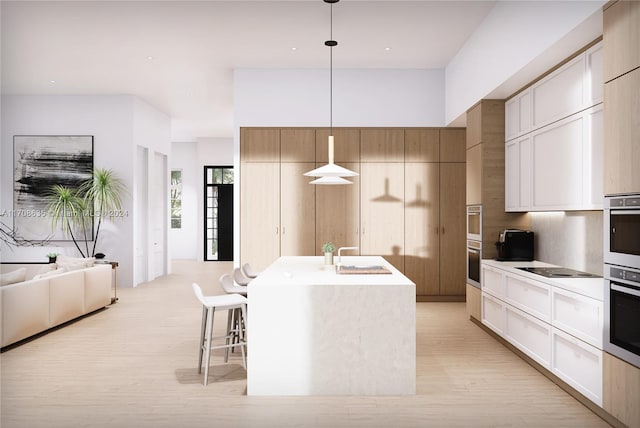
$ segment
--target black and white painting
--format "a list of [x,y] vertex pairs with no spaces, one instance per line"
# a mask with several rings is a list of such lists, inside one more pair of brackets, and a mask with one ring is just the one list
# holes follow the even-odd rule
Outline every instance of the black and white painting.
[[20,233],[25,239],[38,240],[48,239],[55,240],[70,240],[61,230],[53,231],[51,227],[51,219],[46,213],[47,205],[46,197],[54,185],[63,185],[72,189],[77,189],[81,183],[92,177],[93,161],[93,136],[37,136],[15,135],[14,140],[14,230]]

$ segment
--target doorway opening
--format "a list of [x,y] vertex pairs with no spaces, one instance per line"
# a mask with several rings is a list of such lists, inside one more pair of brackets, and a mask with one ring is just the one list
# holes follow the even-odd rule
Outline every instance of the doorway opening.
[[204,261],[233,261],[233,193],[234,171],[232,166],[204,166],[204,192],[205,198],[204,205],[205,209],[204,218],[205,239],[204,256]]

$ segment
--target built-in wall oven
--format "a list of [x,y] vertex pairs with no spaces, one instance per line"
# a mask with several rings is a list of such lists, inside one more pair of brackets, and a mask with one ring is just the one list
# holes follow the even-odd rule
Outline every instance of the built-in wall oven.
[[467,240],[482,241],[482,205],[472,205],[467,207]]
[[604,255],[605,303],[604,350],[640,368],[640,195],[630,195],[628,196],[609,196],[605,198],[604,215]]
[[482,243],[479,241],[467,240],[467,283],[468,283],[480,289],[480,276],[482,253]]
[[605,264],[605,327],[604,350],[640,368],[640,269],[634,269]]
[[480,268],[482,256],[482,205],[469,205],[466,210],[467,214],[466,227],[467,225],[467,283],[480,289]]

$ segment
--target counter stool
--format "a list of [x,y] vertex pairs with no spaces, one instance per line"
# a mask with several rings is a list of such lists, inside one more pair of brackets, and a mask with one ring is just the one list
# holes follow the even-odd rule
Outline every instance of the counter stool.
[[[223,274],[220,278],[220,283],[223,290],[229,294],[240,294],[244,296],[247,296],[248,287],[246,285],[242,286],[235,285],[233,279],[227,274]],[[239,308],[229,311],[228,325],[228,329],[232,330],[237,333],[241,328],[244,329],[244,318],[240,319]],[[231,343],[237,343],[239,337],[236,333],[231,339]],[[225,356],[225,362],[227,361],[229,349],[226,349]],[[234,353],[235,347],[231,347],[231,351]]]
[[251,267],[249,263],[246,263],[242,266],[242,270],[245,276],[251,279],[252,279],[256,278],[259,274],[261,272],[254,271]]
[[243,286],[247,286],[251,280],[245,276],[240,268],[235,268],[233,271],[233,279],[238,285]]
[[[211,296],[204,296],[202,292],[201,287],[197,284],[193,282],[192,286],[197,298],[202,304],[203,309],[201,331],[199,345],[199,350],[198,373],[201,373],[203,352],[205,355],[205,368],[203,384],[207,386],[210,357],[211,351],[215,349],[225,348],[227,352],[225,354],[225,362],[227,361],[228,349],[232,347],[240,346],[242,354],[242,358],[243,366],[246,371],[246,359],[245,355],[246,345],[246,340],[244,332],[241,328],[236,331],[231,327],[231,314],[239,310],[239,316],[243,319],[238,321],[238,325],[242,325],[246,315],[246,310],[247,298],[239,294],[230,294]],[[226,336],[213,337],[213,325],[215,310],[228,310],[229,313]],[[226,344],[213,346],[212,342],[217,339],[226,339]],[[237,335],[237,343],[234,342]]]

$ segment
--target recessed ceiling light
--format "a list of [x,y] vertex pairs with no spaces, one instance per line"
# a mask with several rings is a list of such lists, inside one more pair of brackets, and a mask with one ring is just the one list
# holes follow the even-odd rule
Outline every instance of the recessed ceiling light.
[[391,51],[392,48],[390,47],[385,47],[384,50],[387,51]]
[[296,47],[292,47],[291,49],[292,51],[296,51],[298,49]]
[[50,80],[49,83],[54,84],[56,83],[56,80]]
[[155,58],[152,56],[147,56],[147,60],[152,60]]

